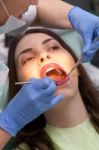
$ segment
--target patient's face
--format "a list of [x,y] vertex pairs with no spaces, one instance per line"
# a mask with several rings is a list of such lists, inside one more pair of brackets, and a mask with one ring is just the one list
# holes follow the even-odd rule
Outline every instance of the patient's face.
[[73,58],[72,58],[71,54],[62,47],[59,42],[52,37],[43,33],[34,33],[32,34],[26,35],[19,43],[17,46],[15,53],[15,59],[16,67],[19,82],[20,81],[26,81],[33,77],[36,78],[42,78],[45,76],[49,76],[49,77],[57,82],[57,94],[64,93],[69,96],[73,94],[76,88],[77,86],[78,88],[78,74],[77,70],[73,71],[69,80],[66,83],[66,74],[70,72],[75,63]]

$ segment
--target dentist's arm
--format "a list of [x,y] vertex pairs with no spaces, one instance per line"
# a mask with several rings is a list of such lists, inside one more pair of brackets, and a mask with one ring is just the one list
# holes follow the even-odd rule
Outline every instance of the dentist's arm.
[[44,25],[47,25],[51,27],[51,26],[57,28],[55,27],[62,28],[72,28],[72,27],[69,20],[68,19],[68,14],[70,10],[73,6],[67,3],[62,1],[63,0],[39,0],[37,7],[37,13],[38,21]]

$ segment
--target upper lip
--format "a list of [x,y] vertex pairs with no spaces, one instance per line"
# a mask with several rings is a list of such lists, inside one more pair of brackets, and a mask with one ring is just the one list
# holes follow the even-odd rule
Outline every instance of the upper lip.
[[41,68],[40,75],[41,79],[42,78],[46,76],[46,73],[50,70],[54,69],[59,70],[57,69],[62,70],[67,76],[67,74],[61,66],[55,63],[50,63],[45,65]]

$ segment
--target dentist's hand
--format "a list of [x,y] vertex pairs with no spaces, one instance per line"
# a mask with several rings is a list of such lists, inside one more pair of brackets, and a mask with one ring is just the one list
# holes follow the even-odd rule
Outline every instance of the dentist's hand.
[[46,77],[47,78],[41,79],[36,80],[34,79],[30,80],[36,82],[25,84],[22,88],[14,98],[10,101],[8,105],[0,115],[0,127],[10,134],[10,135],[15,136],[19,130],[25,126],[27,124],[36,118],[40,115],[48,110],[58,103],[62,98],[63,100],[63,95],[55,96],[56,86],[56,85],[53,81]]
[[83,43],[84,45],[83,50],[82,52],[84,57],[83,58],[83,62],[86,62],[91,60],[95,53],[99,48],[99,17],[96,16],[83,10],[78,7],[73,7],[70,11],[68,15],[73,28],[81,35],[83,39]]

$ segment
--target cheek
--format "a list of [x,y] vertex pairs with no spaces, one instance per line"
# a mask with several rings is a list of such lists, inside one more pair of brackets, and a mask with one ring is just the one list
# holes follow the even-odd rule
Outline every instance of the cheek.
[[75,62],[71,55],[67,52],[68,53],[64,52],[66,53],[62,53],[60,58],[60,56],[57,56],[56,59],[57,63],[58,63],[64,68],[67,73],[69,73],[75,64]]
[[28,67],[20,68],[17,70],[17,74],[19,82],[20,81],[26,81],[30,79],[31,78],[40,78],[38,69],[33,69],[37,67],[33,67],[29,66]]
[[57,86],[57,89],[56,94],[59,95],[63,93],[64,93],[65,97],[69,98],[75,95],[75,94],[78,90],[78,76],[76,75],[77,76],[73,76],[75,75],[71,76],[69,80],[63,85],[61,86]]
[[64,94],[64,99],[57,104],[54,108],[55,109],[56,108],[57,109],[64,108],[62,107],[69,105],[67,104],[71,103],[72,99],[75,97],[79,90],[78,87],[78,77],[74,77],[76,78],[73,78],[67,82],[68,83],[63,85],[65,86],[59,87],[58,86],[55,94],[57,95]]
[[[70,80],[69,80],[61,87],[57,87],[57,93],[56,91],[57,95],[58,95],[62,93],[64,93],[65,97],[71,98],[69,97],[71,97],[75,94],[78,89],[78,75],[79,77],[78,69],[75,69],[70,75]],[[67,73],[68,74],[74,66],[75,64],[75,62],[71,55],[67,52],[66,54],[66,52],[61,55],[63,57],[59,57],[58,55],[57,60],[57,62],[61,62],[59,64],[62,66]]]
[[57,104],[56,107],[57,109],[64,108],[62,107],[66,106],[71,103],[73,98],[76,97],[77,94],[79,90],[78,87],[78,78],[77,77],[73,79],[72,79],[65,85],[63,86],[65,87],[59,88],[57,87],[56,95],[64,94],[64,99]]

